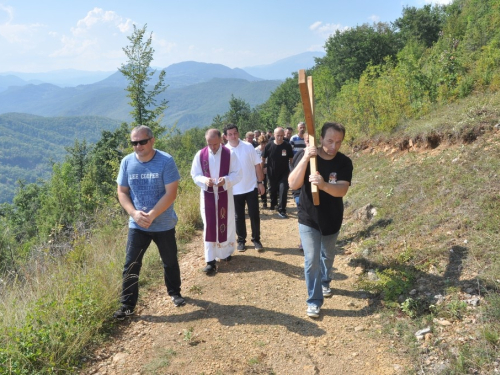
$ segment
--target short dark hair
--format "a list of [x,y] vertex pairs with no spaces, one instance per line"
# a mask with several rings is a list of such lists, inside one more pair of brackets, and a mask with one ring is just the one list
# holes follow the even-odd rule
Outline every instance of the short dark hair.
[[223,128],[223,132],[227,137],[227,131],[232,129],[236,129],[237,132],[239,132],[237,125],[232,124],[228,124]]
[[332,129],[336,131],[341,132],[343,135],[343,139],[345,136],[345,127],[341,124],[333,122],[327,122],[322,126],[321,133],[321,137],[324,138],[326,133],[328,129]]
[[293,132],[293,128],[291,127],[286,127],[286,129],[292,132]]
[[134,133],[142,132],[142,131],[146,132],[146,136],[149,138],[153,138],[154,136],[152,130],[148,126],[142,125],[138,125],[132,129],[131,134]]

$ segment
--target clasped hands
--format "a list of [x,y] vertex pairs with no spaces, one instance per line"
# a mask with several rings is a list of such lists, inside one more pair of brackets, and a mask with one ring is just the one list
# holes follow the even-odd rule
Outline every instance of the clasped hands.
[[154,219],[151,217],[149,213],[143,211],[137,210],[136,209],[132,215],[133,220],[140,226],[144,228],[149,228],[152,223]]
[[214,179],[206,177],[205,184],[206,185],[209,187],[216,187],[223,186],[225,183],[225,178],[223,177],[219,177],[218,179]]

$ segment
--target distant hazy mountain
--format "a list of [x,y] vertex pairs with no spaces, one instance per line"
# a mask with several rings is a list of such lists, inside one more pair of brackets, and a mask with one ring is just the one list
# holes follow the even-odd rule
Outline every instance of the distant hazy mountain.
[[[127,83],[119,72],[95,84],[63,88],[50,84],[14,86],[0,93],[0,113],[17,112],[45,116],[100,116],[125,121],[130,121],[130,108],[126,94],[125,87]],[[245,100],[253,107],[266,101],[271,93],[281,82],[277,81],[262,81],[228,78],[213,78],[197,73],[196,70],[177,71],[178,76],[177,88],[172,84],[162,95],[159,99],[165,98],[169,101],[164,120],[165,125],[171,125],[177,121],[179,129],[184,129],[209,125],[214,116],[226,112],[229,107],[229,101],[232,95]],[[189,85],[182,84],[181,76],[203,82]],[[233,74],[241,74],[240,70],[226,69]],[[214,64],[206,64],[217,70],[224,70]]]
[[48,72],[36,73],[10,72],[0,72],[0,76],[13,75],[26,81],[31,81],[30,83],[34,83],[32,81],[48,83],[63,87],[72,87],[84,84],[91,84],[100,81],[114,73],[111,71],[86,71],[70,69],[65,69],[63,70],[57,70]]
[[314,58],[323,57],[325,56],[325,52],[315,51],[317,52],[306,52],[283,59],[271,64],[243,68],[243,70],[252,75],[264,79],[278,79],[283,80],[292,76],[292,72],[297,72],[301,69],[308,69],[314,67],[315,63]]
[[170,65],[165,69],[167,82],[173,87],[180,87],[198,83],[206,82],[214,78],[241,79],[249,81],[257,81],[262,80],[249,74],[243,70],[238,68],[232,69],[226,66],[219,64],[212,64],[189,61]]
[[[205,63],[190,61],[170,65],[165,69],[165,81],[169,86],[170,89],[184,87],[191,85],[210,81],[215,78],[234,79],[240,79],[250,81],[258,81],[262,80],[251,75],[239,68],[232,69],[226,66],[218,64]],[[97,83],[102,86],[126,87],[128,83],[125,77],[118,71],[105,79]],[[155,68],[156,74],[152,80],[154,82],[162,68]]]
[[2,76],[0,74],[0,92],[5,90],[10,86],[20,86],[28,84],[29,83],[16,76],[12,75],[8,75]]

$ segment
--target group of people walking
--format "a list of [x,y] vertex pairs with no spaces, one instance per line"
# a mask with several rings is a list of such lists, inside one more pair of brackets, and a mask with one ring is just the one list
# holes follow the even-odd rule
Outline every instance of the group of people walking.
[[[276,209],[280,218],[287,218],[286,206],[289,187],[294,191],[298,205],[299,232],[304,253],[305,280],[308,293],[306,314],[314,318],[318,317],[324,298],[333,295],[330,286],[336,241],[342,223],[343,211],[342,197],[347,193],[351,181],[353,168],[351,160],[339,151],[346,129],[338,123],[325,123],[322,128],[319,147],[308,146],[304,123],[299,123],[296,136],[280,127],[276,128],[270,138],[265,134],[245,134],[245,141],[241,140],[238,127],[232,124],[226,125],[222,132],[217,129],[209,129],[205,135],[206,147],[196,153],[192,163],[191,176],[195,184],[200,187],[200,209],[204,227],[204,252],[206,264],[202,271],[213,276],[217,271],[217,261],[230,261],[235,250],[242,251],[247,250],[247,233],[244,210],[247,206],[251,230],[250,240],[257,251],[263,251],[260,235],[259,197],[267,207],[266,178],[269,185],[270,209]],[[114,314],[114,318],[121,319],[133,315],[138,298],[138,280],[144,254],[152,240],[157,244],[163,264],[165,285],[175,307],[186,304],[181,294],[181,282],[175,236],[177,217],[173,208],[180,176],[172,156],[154,148],[154,137],[150,128],[140,125],[131,131],[131,141],[134,151],[122,160],[117,180],[119,202],[130,216],[120,307]],[[312,199],[311,184],[319,188],[320,205],[315,206]],[[310,174],[309,159],[317,158],[317,174]]]

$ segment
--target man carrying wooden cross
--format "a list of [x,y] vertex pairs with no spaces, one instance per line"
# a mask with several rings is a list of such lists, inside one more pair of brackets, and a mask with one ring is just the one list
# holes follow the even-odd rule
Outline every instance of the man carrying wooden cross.
[[[320,145],[317,149],[313,143],[295,155],[293,162],[293,169],[289,175],[288,182],[291,189],[296,190],[300,189],[300,202],[298,210],[299,232],[305,259],[305,277],[308,293],[306,314],[310,317],[317,318],[324,301],[324,297],[329,297],[333,294],[330,288],[335,251],[335,247],[343,219],[343,202],[342,198],[348,191],[352,177],[353,166],[350,158],[343,154],[339,150],[345,135],[345,129],[343,125],[331,122],[326,122],[321,129]],[[319,193],[319,205],[314,204],[311,185],[317,186]],[[311,174],[309,160],[316,156],[317,170],[315,174]]]

